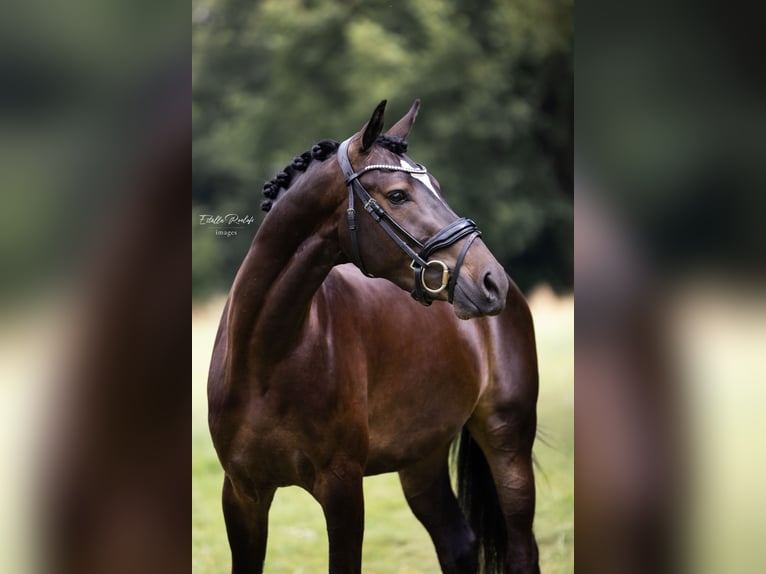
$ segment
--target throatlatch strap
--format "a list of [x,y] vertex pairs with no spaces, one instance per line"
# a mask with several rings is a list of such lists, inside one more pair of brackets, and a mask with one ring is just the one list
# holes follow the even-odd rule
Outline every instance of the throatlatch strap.
[[[350,235],[352,250],[356,265],[361,270],[363,274],[369,277],[374,277],[365,268],[361,255],[357,234],[356,214],[354,202],[354,187],[351,183],[347,183],[348,193],[348,200],[347,217]],[[337,156],[344,178],[348,182],[351,177],[355,174],[348,158],[348,147],[350,138],[340,144]]]

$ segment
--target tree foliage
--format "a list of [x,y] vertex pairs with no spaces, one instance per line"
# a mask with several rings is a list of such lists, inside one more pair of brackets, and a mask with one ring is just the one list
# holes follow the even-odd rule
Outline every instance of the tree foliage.
[[[199,213],[258,211],[261,184],[296,155],[322,138],[342,139],[359,129],[379,100],[389,99],[388,123],[403,114],[416,96],[424,103],[410,139],[410,154],[439,178],[445,197],[458,213],[473,218],[483,231],[485,241],[523,289],[543,281],[563,289],[572,284],[572,169],[573,139],[572,0],[550,1],[403,0],[399,2],[316,0],[196,0],[193,4],[193,204],[196,227]],[[227,288],[250,243],[254,229],[241,237],[214,241],[194,229],[194,293]]]

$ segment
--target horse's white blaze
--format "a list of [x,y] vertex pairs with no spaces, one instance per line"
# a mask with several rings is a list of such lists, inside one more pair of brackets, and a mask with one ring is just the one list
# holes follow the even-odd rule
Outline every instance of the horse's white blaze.
[[[414,178],[422,183],[439,199],[441,199],[438,193],[427,174],[409,174]],[[404,159],[400,159],[400,163],[402,167],[415,167],[407,163]]]

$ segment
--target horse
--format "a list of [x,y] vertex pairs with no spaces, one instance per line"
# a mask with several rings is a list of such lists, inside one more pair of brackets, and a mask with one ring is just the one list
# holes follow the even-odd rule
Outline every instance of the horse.
[[[264,185],[266,215],[233,282],[215,340],[208,380],[209,428],[224,474],[222,505],[234,574],[264,572],[269,509],[277,488],[296,484],[310,493],[321,506],[326,521],[330,574],[360,574],[364,523],[363,477],[397,471],[408,504],[432,539],[443,574],[539,573],[538,547],[532,530],[536,500],[531,449],[535,438],[538,373],[533,321],[525,298],[483,242],[473,220],[458,217],[445,202],[437,179],[407,155],[407,140],[420,106],[419,100],[384,134],[384,99],[361,130],[341,143],[324,139]],[[450,467],[456,468],[457,496],[451,486]]]

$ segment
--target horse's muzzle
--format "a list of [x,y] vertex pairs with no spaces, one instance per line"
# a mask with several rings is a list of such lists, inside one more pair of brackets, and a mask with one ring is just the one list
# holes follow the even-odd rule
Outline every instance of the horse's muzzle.
[[456,316],[461,319],[467,319],[484,316],[494,316],[503,311],[510,285],[508,276],[499,264],[494,264],[492,269],[485,269],[479,275],[481,279],[475,280],[468,272],[458,280],[454,291],[453,306]]

